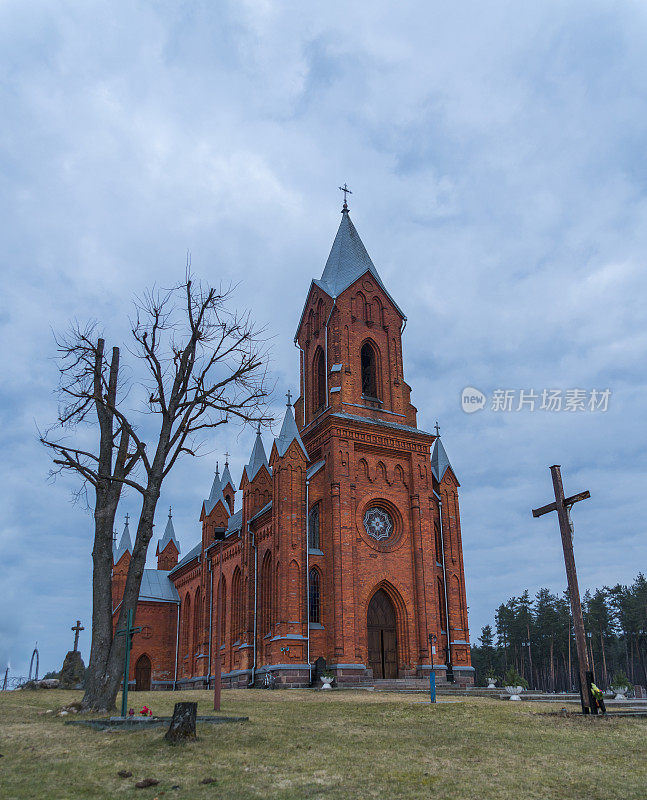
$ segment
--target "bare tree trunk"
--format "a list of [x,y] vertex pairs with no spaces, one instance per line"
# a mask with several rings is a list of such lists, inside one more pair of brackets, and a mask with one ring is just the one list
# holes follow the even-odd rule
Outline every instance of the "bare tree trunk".
[[[135,541],[117,624],[117,630],[125,628],[128,610],[132,609],[136,612],[142,578],[146,561],[148,545],[152,537],[154,514],[160,492],[158,487],[157,491],[151,489],[151,494],[144,497]],[[111,629],[111,640],[106,662],[104,677],[95,701],[96,708],[112,709],[116,707],[116,696],[119,691],[123,674],[123,666],[125,637],[112,637]]]
[[[113,534],[115,517],[123,485],[120,480],[114,480],[113,467],[114,442],[113,433],[114,414],[110,409],[115,407],[119,365],[119,348],[113,348],[107,394],[104,399],[102,382],[104,339],[98,339],[94,368],[94,401],[100,428],[99,454],[95,490],[95,532],[93,552],[93,594],[91,654],[82,706],[85,710],[113,710],[115,701],[106,705],[103,700],[107,662],[113,637],[112,620],[112,598],[111,579]],[[127,458],[128,435],[123,430],[114,467],[120,478]]]
[[[142,508],[116,626],[123,630],[129,610],[136,611],[149,542],[152,537],[154,516],[163,480],[182,454],[196,455],[203,434],[235,419],[243,423],[267,421],[261,409],[267,397],[261,331],[255,331],[248,314],[229,313],[226,302],[230,292],[222,294],[211,288],[193,287],[189,273],[184,283],[164,293],[152,291],[136,302],[137,315],[131,331],[135,344],[135,356],[145,365],[147,377],[141,383],[150,393],[145,412],[159,415],[160,427],[152,461],[133,418],[129,419],[118,396],[119,348],[113,348],[110,365],[105,362],[103,338],[95,344],[93,324],[83,330],[74,325],[70,336],[57,341],[61,357],[59,393],[65,404],[59,408],[58,428],[65,433],[80,422],[87,423],[96,411],[99,430],[98,451],[81,449],[47,434],[40,440],[55,452],[54,462],[60,470],[76,471],[85,486],[90,483],[95,489],[95,534],[93,550],[93,587],[92,642],[88,676],[82,705],[85,710],[113,710],[121,678],[125,637],[113,637],[112,542],[115,515],[124,484],[141,493]],[[130,475],[140,463],[145,482]],[[184,314],[183,335],[174,313]]]

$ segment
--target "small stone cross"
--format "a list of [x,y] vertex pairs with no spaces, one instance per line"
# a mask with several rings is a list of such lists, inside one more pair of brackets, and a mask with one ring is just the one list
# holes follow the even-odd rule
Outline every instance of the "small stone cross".
[[78,644],[80,631],[84,630],[84,628],[81,624],[80,620],[77,620],[76,626],[72,627],[71,630],[75,632],[74,652],[78,652]]

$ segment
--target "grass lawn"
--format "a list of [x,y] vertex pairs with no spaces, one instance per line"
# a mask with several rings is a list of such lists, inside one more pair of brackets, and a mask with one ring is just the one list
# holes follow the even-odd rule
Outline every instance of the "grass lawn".
[[[0,794],[1,800],[140,797],[157,798],[337,798],[344,800],[375,798],[470,798],[506,800],[533,798],[623,800],[647,797],[647,719],[566,719],[546,714],[555,706],[475,698],[429,706],[422,695],[377,694],[358,691],[328,692],[300,690],[228,690],[223,693],[222,714],[249,715],[250,721],[222,726],[198,725],[198,741],[174,748],[164,743],[164,728],[132,733],[98,732],[88,728],[63,725],[68,718],[41,714],[80,698],[80,693],[53,691],[0,693]],[[176,700],[198,701],[198,713],[210,714],[211,693],[199,691],[176,693],[132,693],[130,705],[137,709],[146,703],[157,715],[170,715]],[[159,786],[137,790],[133,782],[148,777],[159,779]],[[132,778],[119,778],[118,770],[132,771]],[[201,784],[204,778],[215,778],[215,783]]]

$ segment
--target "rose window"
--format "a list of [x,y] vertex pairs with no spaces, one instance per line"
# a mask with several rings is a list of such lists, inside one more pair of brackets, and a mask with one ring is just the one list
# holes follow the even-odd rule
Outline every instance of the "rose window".
[[366,533],[378,541],[384,540],[389,538],[394,530],[393,521],[389,513],[381,507],[374,506],[367,509],[364,515],[364,525]]

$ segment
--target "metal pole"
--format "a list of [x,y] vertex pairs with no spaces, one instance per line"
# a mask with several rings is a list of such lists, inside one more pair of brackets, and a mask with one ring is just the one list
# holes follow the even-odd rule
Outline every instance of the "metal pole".
[[586,675],[589,671],[589,663],[587,654],[586,641],[574,555],[571,530],[567,509],[564,504],[564,494],[560,466],[554,465],[550,467],[555,497],[555,504],[558,517],[563,548],[568,585],[575,635],[580,683],[582,711],[586,714],[597,708],[591,701],[589,686]]
[[127,613],[127,617],[125,637],[124,677],[123,679],[122,698],[121,716],[126,718],[127,714],[128,690],[129,676],[130,653],[131,647],[131,633],[133,618],[133,612],[131,608]]
[[434,666],[434,643],[438,637],[430,634],[428,638],[430,646],[430,703],[436,703],[436,686]]
[[310,610],[309,587],[309,551],[310,547],[309,542],[309,480],[306,478],[305,487],[305,531],[306,553],[306,584],[305,611],[306,623],[307,645],[307,659],[309,675],[308,682],[309,687],[312,683],[312,669],[310,661]]
[[217,614],[216,625],[217,629],[216,636],[216,652],[214,662],[214,711],[220,711],[221,689],[221,665],[220,642],[222,603],[222,540],[221,538],[219,552],[219,576],[217,594]]

